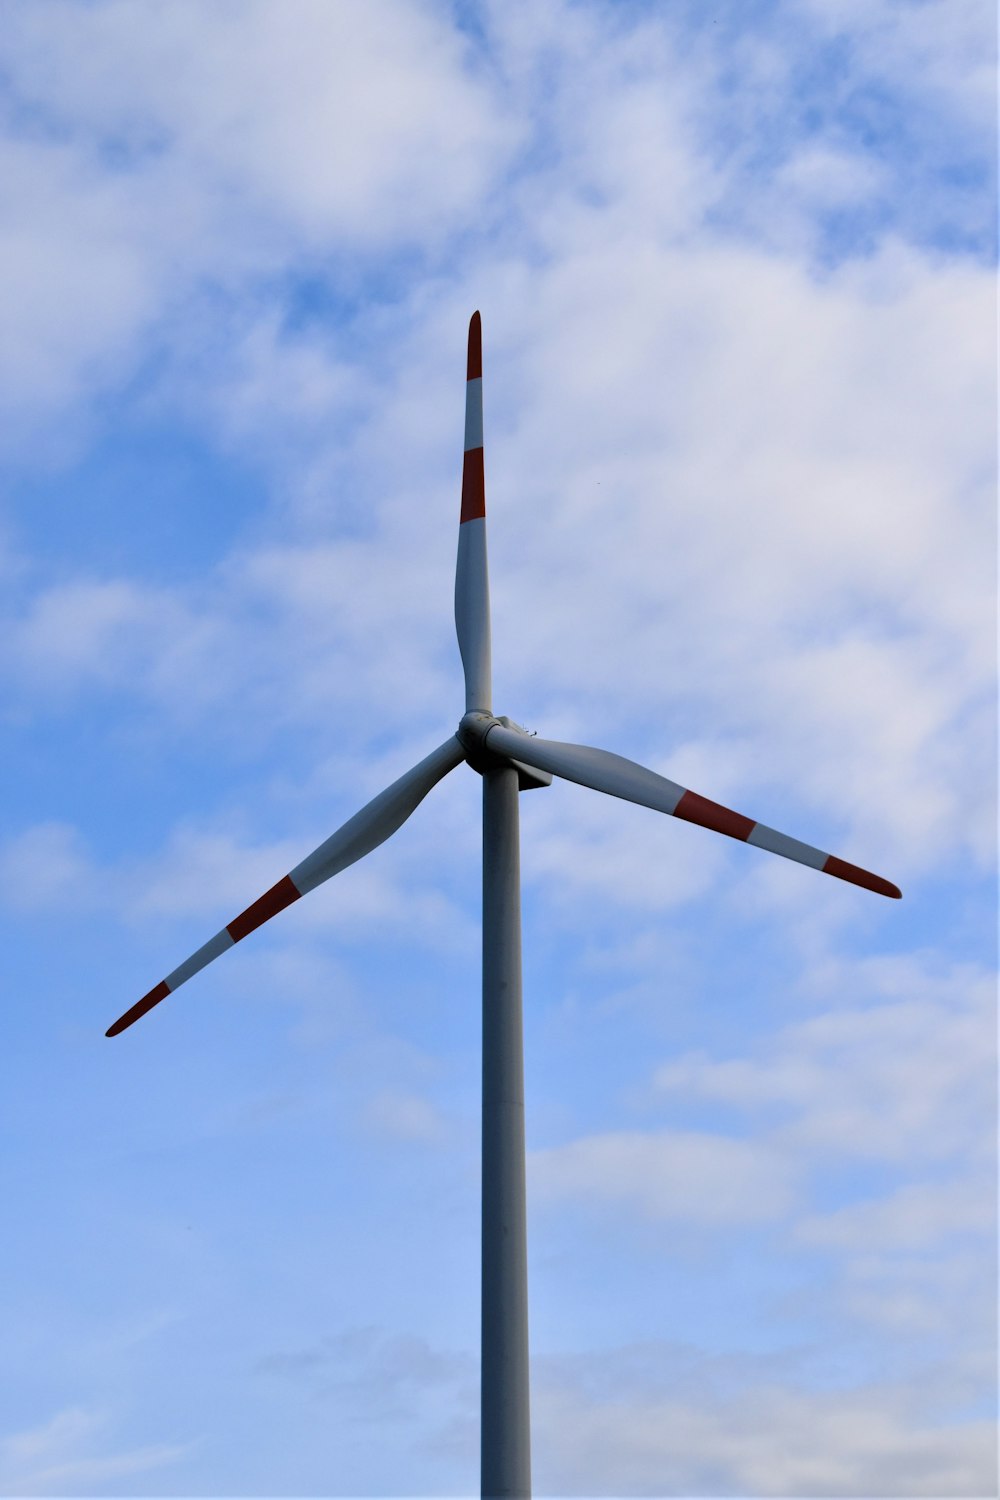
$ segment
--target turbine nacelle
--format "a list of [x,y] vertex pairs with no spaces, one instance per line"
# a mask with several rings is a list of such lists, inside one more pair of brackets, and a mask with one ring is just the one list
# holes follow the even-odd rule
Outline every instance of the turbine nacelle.
[[523,727],[509,718],[478,710],[464,714],[457,731],[457,737],[465,752],[466,763],[479,774],[503,766],[511,766],[518,771],[519,790],[523,791],[551,786],[553,773],[526,764],[516,756],[490,747],[487,742],[492,730],[505,729],[530,741],[532,737]]

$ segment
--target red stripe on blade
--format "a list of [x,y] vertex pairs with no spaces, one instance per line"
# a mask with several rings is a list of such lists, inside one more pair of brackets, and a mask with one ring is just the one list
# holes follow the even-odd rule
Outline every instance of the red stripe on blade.
[[473,519],[485,517],[484,449],[481,447],[466,451],[464,455],[462,489],[460,524]]
[[482,377],[482,354],[481,323],[480,312],[475,311],[470,321],[468,341],[467,380],[471,380]]
[[119,1018],[104,1034],[109,1037],[117,1035],[144,1015],[163,999],[171,993],[165,981],[161,981],[158,985]]
[[740,840],[745,841],[756,825],[755,820],[750,819],[687,789],[674,809],[674,816]]
[[296,888],[290,877],[286,876],[231,922],[227,926],[227,930],[236,943],[298,899],[301,893]]
[[900,899],[902,894],[899,888],[890,882],[874,874],[831,855],[826,860],[822,868],[823,872],[885,896]]

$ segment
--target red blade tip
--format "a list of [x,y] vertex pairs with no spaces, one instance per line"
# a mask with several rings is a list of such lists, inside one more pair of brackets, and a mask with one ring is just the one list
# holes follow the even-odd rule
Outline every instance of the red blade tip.
[[823,866],[823,872],[887,897],[900,899],[903,893],[896,885],[868,871],[830,855]]
[[152,990],[112,1024],[104,1034],[108,1037],[112,1037],[120,1033],[144,1015],[163,999],[171,993],[165,982],[161,982]]
[[482,342],[480,313],[477,309],[473,314],[469,325],[467,376],[468,380],[482,378]]

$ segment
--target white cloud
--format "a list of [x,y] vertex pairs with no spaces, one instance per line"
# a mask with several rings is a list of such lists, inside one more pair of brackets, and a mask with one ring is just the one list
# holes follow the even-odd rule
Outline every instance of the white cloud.
[[[336,728],[339,741],[367,736],[390,715],[398,733],[408,734],[414,715],[437,720],[443,734],[457,722],[461,707],[458,668],[444,674],[434,652],[449,613],[437,600],[429,612],[421,573],[402,552],[379,557],[375,541],[346,540],[326,545],[259,549],[234,559],[193,587],[151,587],[132,579],[82,577],[40,588],[8,625],[1,659],[24,702],[60,707],[97,689],[137,703],[217,745],[219,737],[244,746],[250,736],[267,737],[283,726],[310,723]],[[379,587],[365,588],[366,577],[378,578]]]
[[[918,868],[965,843],[985,858],[982,812],[965,798],[970,784],[987,796],[992,773],[983,739],[964,726],[992,680],[992,570],[983,546],[991,418],[964,405],[983,346],[975,331],[991,319],[992,287],[979,276],[980,308],[969,277],[900,265],[898,286],[880,306],[875,271],[824,289],[787,266],[743,254],[707,254],[689,262],[661,254],[659,276],[638,267],[622,282],[618,257],[561,266],[551,281],[574,279],[572,298],[560,296],[573,347],[538,354],[574,374],[540,384],[529,364],[518,440],[507,458],[506,490],[530,496],[530,550],[504,543],[499,505],[493,528],[514,601],[504,623],[531,664],[546,662],[555,699],[623,716],[683,702],[696,715],[737,741],[750,774],[788,785],[816,806],[880,832]],[[611,339],[622,354],[636,307],[663,336],[650,350],[632,342],[628,380],[588,389],[580,383]],[[683,304],[686,317],[702,314],[696,344],[670,336]],[[977,388],[988,400],[993,377],[983,364]],[[956,448],[955,433],[969,434],[969,447]]]
[[988,1174],[981,1180],[959,1180],[907,1184],[886,1196],[855,1202],[828,1213],[809,1216],[798,1224],[795,1235],[804,1244],[876,1255],[888,1251],[924,1252],[945,1240],[968,1234],[988,1235],[996,1226],[996,1204]]
[[[160,268],[152,263],[135,221],[143,219],[148,205],[129,196],[73,143],[22,140],[0,136],[0,165],[5,183],[4,207],[0,214],[0,265],[8,291],[0,318],[3,354],[0,358],[0,403],[5,414],[4,451],[29,455],[33,465],[51,462],[50,445],[38,446],[39,420],[57,414],[74,423],[96,389],[115,379],[135,354],[135,337],[152,319],[160,286]],[[63,447],[65,434],[48,431],[57,455]]]
[[663,1130],[655,1133],[623,1132],[588,1137],[530,1153],[529,1176],[531,1190],[542,1202],[568,1199],[605,1208],[628,1206],[646,1218],[714,1226],[755,1223],[779,1217],[788,1210],[794,1179],[789,1163],[765,1144],[705,1133]]
[[[971,967],[949,970],[926,956],[920,965],[895,959],[809,965],[814,996],[851,991],[852,1008],[826,1011],[752,1043],[744,1055],[721,1060],[692,1052],[658,1068],[655,1082],[674,1118],[687,1107],[724,1109],[729,1133],[653,1128],[587,1136],[532,1154],[530,1182],[538,1203],[580,1205],[617,1223],[659,1220],[711,1230],[729,1225],[774,1223],[783,1230],[787,1253],[823,1254],[824,1299],[846,1328],[890,1330],[893,1338],[970,1350],[980,1348],[994,1302],[995,1258],[995,990],[990,977]],[[876,1190],[845,1184],[844,1167],[889,1170]],[[657,1109],[655,1095],[633,1102],[643,1110]],[[811,1306],[817,1290],[811,1279],[802,1306]],[[734,1112],[750,1116],[742,1130],[733,1120]],[[799,1294],[789,1292],[788,1316]]]
[[835,1296],[841,1319],[876,1329],[898,1341],[923,1342],[983,1359],[984,1375],[996,1361],[992,1331],[996,1323],[997,1244],[996,1163],[984,1165],[976,1175],[904,1184],[881,1196],[863,1198],[828,1212],[808,1215],[794,1227],[793,1238],[799,1245],[832,1255],[836,1269]]
[[799,200],[797,205],[801,210],[801,200],[805,199],[813,210],[847,206],[869,198],[884,187],[884,174],[876,163],[859,155],[838,151],[827,146],[807,146],[795,152],[776,174],[775,187],[779,194],[789,193]]
[[177,648],[178,635],[190,635],[198,628],[179,602],[163,591],[145,590],[135,581],[118,579],[100,580],[79,579],[51,586],[35,594],[22,618],[11,625],[6,644],[7,669],[42,691],[55,689],[68,694],[101,685],[142,691],[148,684],[151,658],[163,664]]
[[[906,1163],[984,1160],[991,1148],[989,1126],[995,1107],[995,989],[992,977],[971,966],[936,973],[929,954],[922,964],[909,960],[832,961],[825,975],[818,965],[812,980],[820,992],[840,994],[843,1002],[835,1009],[783,1028],[749,1056],[720,1060],[693,1052],[659,1068],[656,1083],[669,1097],[702,1099],[753,1112],[772,1122],[768,1137],[786,1150],[819,1163],[830,1158]],[[884,1002],[857,1009],[857,999],[882,995]],[[884,1003],[894,992],[902,997]]]
[[378,1134],[394,1140],[427,1144],[438,1144],[446,1138],[446,1122],[430,1100],[420,1095],[400,1090],[381,1090],[372,1097],[366,1108],[366,1120],[370,1129]]
[[996,15],[992,8],[975,0],[950,0],[947,5],[931,3],[910,4],[900,0],[795,0],[798,9],[818,30],[850,40],[856,68],[900,90],[910,92],[939,109],[943,106],[954,118],[986,133],[990,131],[995,114],[995,72],[992,61],[996,48]]
[[[140,26],[129,5],[112,0],[83,11],[69,3],[55,6],[58,18],[40,18],[32,6],[17,7],[7,41],[13,87],[29,104],[42,100],[53,121],[81,128],[96,146],[118,145],[132,166],[161,166],[161,175],[204,184],[218,205],[266,215],[257,235],[270,223],[292,227],[309,240],[335,232],[368,247],[415,232],[421,236],[473,206],[514,133],[493,115],[487,76],[474,76],[461,36],[429,8],[387,0],[358,16],[313,0],[290,0],[279,12],[256,0],[207,12],[189,0],[153,5]],[[83,49],[88,51],[88,67],[77,66]]]
[[460,36],[429,9],[390,0],[357,15],[310,0],[291,0],[279,10],[256,1],[210,10],[186,2],[152,5],[139,23],[130,6],[112,0],[95,6],[55,5],[42,14],[29,4],[10,7],[3,51],[9,97],[3,155],[5,194],[0,251],[6,287],[0,396],[26,438],[43,416],[60,413],[127,376],[144,354],[138,340],[164,334],[164,315],[176,318],[205,280],[247,292],[249,276],[281,273],[288,257],[326,255],[333,236],[349,254],[403,241],[433,246],[477,205],[516,140],[516,127],[498,111],[487,76],[475,72]]
[[[861,1254],[846,1257],[840,1266],[834,1297],[845,1324],[873,1328],[883,1337],[889,1336],[898,1348],[926,1345],[943,1347],[957,1357],[959,1353],[979,1356],[978,1388],[989,1389],[996,1381],[995,1343],[991,1333],[997,1322],[997,1265],[994,1239],[983,1235],[972,1249],[960,1250],[937,1247],[929,1253]],[[990,1189],[986,1188],[983,1197],[990,1202]]]
[[0,1438],[0,1484],[9,1495],[56,1495],[92,1491],[114,1480],[162,1469],[190,1452],[190,1445],[152,1445],[115,1452],[92,1452],[109,1421],[105,1416],[83,1407],[71,1407],[60,1411],[40,1426]]
[[535,1480],[546,1492],[585,1495],[762,1495],[890,1497],[988,1495],[995,1479],[996,1445],[994,1425],[991,1421],[938,1423],[926,1419],[918,1392],[875,1386],[844,1391],[811,1392],[762,1381],[750,1383],[728,1398],[697,1370],[697,1401],[682,1390],[658,1397],[632,1390],[623,1398],[594,1393],[557,1376],[535,1386],[538,1413],[534,1431]]
[[[103,864],[93,857],[77,827],[49,822],[29,827],[0,846],[0,896],[14,911],[80,912],[101,910],[129,923],[198,918],[209,926],[230,920],[310,852],[305,839],[266,843],[252,842],[231,827],[203,828],[186,821],[170,833],[165,849],[140,860],[130,857]],[[283,930],[351,934],[377,929],[384,938],[390,931],[442,948],[465,943],[468,922],[440,885],[439,861],[426,868],[426,852],[441,845],[440,833],[431,826],[416,841],[402,840],[359,868],[342,872],[333,891],[314,897],[283,918]],[[334,829],[318,827],[313,834],[316,847]]]
[[46,822],[31,827],[7,840],[0,848],[0,897],[15,911],[28,912],[70,909],[88,911],[101,904],[101,892],[94,880],[95,871],[78,829],[66,823]]

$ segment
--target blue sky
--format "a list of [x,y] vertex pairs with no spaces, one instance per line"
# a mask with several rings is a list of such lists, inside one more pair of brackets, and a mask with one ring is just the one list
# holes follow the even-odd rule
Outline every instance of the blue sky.
[[549,736],[599,744],[899,883],[899,904],[565,783],[522,799],[533,1436],[535,1492],[553,1495],[971,1496],[996,1492],[994,15],[982,0],[787,0],[771,4],[503,4],[10,2],[0,52],[0,469],[5,812],[0,853],[3,984],[0,1489],[13,1496],[469,1495],[478,1484],[479,780],[460,767],[390,843],[255,934],[116,1041],[102,1034],[115,1017],[456,725],[464,703],[452,615],[468,315],[482,309],[496,709]]

